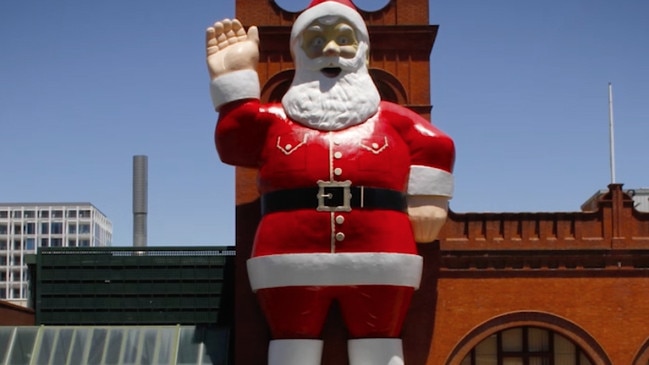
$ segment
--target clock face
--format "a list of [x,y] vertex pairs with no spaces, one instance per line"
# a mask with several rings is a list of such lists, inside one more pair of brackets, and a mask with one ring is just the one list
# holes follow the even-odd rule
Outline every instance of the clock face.
[[[368,12],[376,11],[382,9],[389,4],[392,0],[352,0],[355,6],[361,10]],[[309,4],[312,0],[274,0],[277,5],[283,9],[287,11],[294,12],[299,12],[305,9]]]
[[364,11],[369,12],[380,10],[389,4],[393,0],[353,0],[354,5],[359,9]]
[[311,0],[274,0],[274,1],[278,6],[287,11],[292,12],[299,12],[305,9],[309,4]]

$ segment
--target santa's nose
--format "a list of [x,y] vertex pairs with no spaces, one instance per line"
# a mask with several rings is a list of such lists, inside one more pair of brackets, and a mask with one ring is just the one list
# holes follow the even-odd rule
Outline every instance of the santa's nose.
[[340,48],[336,42],[332,40],[333,41],[328,42],[323,49],[323,54],[326,56],[335,56],[340,54]]

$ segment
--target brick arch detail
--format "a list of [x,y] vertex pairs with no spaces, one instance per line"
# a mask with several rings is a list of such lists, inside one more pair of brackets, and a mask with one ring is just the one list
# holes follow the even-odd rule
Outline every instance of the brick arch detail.
[[272,76],[268,80],[264,85],[261,91],[261,95],[260,100],[265,103],[272,102],[279,102],[283,96],[290,86],[291,83],[294,76],[295,70],[293,69],[288,69],[279,72]]
[[[381,99],[403,105],[408,104],[408,98],[406,90],[398,79],[390,73],[381,69],[377,69],[371,68],[369,72],[381,95]],[[264,102],[278,102],[289,88],[295,72],[292,68],[277,73],[270,78],[264,85],[261,91],[260,101]]]
[[408,104],[408,96],[406,90],[399,79],[390,73],[382,69],[374,68],[370,68],[369,72],[377,87],[381,95],[382,99],[403,105]]
[[634,365],[645,365],[649,364],[649,337],[640,348],[637,353],[632,363]]
[[482,341],[488,337],[496,333],[507,329],[525,326],[532,326],[551,330],[564,336],[572,341],[584,351],[595,364],[608,365],[613,365],[605,351],[590,334],[576,324],[566,319],[551,313],[532,311],[522,311],[504,314],[493,318],[476,327],[465,336],[455,347],[445,362],[446,365],[459,365],[467,354]]

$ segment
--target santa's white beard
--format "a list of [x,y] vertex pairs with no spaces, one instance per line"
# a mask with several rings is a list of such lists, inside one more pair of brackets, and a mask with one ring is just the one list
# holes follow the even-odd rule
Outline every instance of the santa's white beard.
[[[361,123],[365,121],[377,112],[380,101],[380,95],[368,72],[365,62],[366,46],[361,45],[354,59],[334,58],[328,58],[324,57],[312,60],[307,57],[302,50],[298,48],[295,53],[296,73],[291,86],[283,98],[282,103],[287,115],[293,120],[307,126],[321,130],[337,130]],[[325,76],[320,70],[325,67],[340,67],[343,71],[336,77],[330,78]]]

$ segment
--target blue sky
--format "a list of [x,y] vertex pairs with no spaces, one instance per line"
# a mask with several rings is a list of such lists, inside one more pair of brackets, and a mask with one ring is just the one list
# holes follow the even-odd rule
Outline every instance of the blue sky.
[[[0,202],[52,202],[89,201],[113,221],[115,247],[132,244],[132,155],[149,155],[149,206],[148,229],[150,245],[225,245],[234,243],[234,169],[219,162],[213,144],[213,129],[217,115],[212,109],[204,60],[204,29],[215,20],[234,16],[234,0],[137,0],[1,0],[0,5]],[[509,0],[430,0],[430,23],[441,25],[431,57],[433,122],[453,137],[457,147],[455,196],[450,207],[457,212],[576,211],[587,198],[610,183],[608,115],[608,83],[612,81],[614,94],[616,178],[628,188],[649,187],[646,151],[649,126],[649,8],[647,0],[551,0],[540,2]],[[295,9],[310,1],[282,0]],[[357,1],[366,7],[383,1]]]

